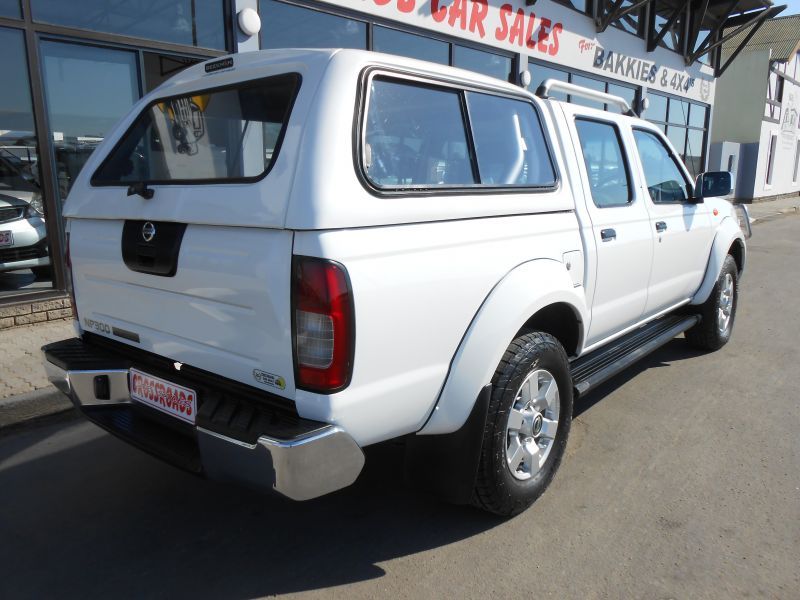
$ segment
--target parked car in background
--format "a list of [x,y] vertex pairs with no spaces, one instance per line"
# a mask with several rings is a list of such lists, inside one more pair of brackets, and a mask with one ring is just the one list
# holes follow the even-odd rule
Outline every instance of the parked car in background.
[[0,154],[0,272],[4,272],[31,269],[38,279],[50,275],[50,261],[41,191],[32,174],[27,172],[23,163],[11,153]]

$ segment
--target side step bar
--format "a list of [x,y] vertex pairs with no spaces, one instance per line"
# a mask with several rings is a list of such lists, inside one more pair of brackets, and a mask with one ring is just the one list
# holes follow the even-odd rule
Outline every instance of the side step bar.
[[663,317],[644,326],[585,356],[582,356],[571,363],[571,371],[576,398],[585,394],[590,390],[622,371],[696,324],[701,318],[697,315],[679,315]]

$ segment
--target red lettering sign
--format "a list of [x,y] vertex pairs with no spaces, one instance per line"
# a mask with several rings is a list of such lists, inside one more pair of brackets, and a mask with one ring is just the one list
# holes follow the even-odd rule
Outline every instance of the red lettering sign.
[[540,17],[538,21],[538,31],[536,27],[537,16],[532,12],[527,13],[521,8],[514,11],[511,4],[503,4],[499,10],[500,25],[496,28],[494,34],[497,41],[513,44],[553,56],[557,55],[559,51],[559,36],[563,31],[563,25],[559,22],[553,24],[551,20],[545,17]]
[[193,391],[152,376],[143,374],[131,368],[130,384],[131,398],[152,406],[194,424],[194,412],[196,397]]

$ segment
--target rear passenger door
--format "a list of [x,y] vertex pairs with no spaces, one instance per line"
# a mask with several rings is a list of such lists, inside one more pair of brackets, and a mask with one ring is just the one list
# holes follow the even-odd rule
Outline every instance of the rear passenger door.
[[591,230],[596,252],[596,275],[591,308],[592,316],[587,336],[588,347],[638,322],[645,310],[653,249],[653,239],[646,205],[633,178],[622,132],[618,124],[612,120],[577,116],[574,120],[576,147],[582,158],[579,162],[583,168],[584,201],[591,223]]
[[713,238],[708,205],[691,203],[689,194],[692,184],[690,179],[660,133],[642,128],[634,128],[633,133],[638,157],[646,182],[652,231],[655,238],[653,246],[653,263],[649,286],[645,316],[653,315],[689,298],[698,288],[703,278]]

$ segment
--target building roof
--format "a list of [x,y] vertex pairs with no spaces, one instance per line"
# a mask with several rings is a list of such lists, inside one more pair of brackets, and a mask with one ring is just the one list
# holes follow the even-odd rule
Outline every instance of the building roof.
[[[743,51],[766,50],[772,49],[771,60],[784,62],[790,59],[800,48],[800,15],[791,15],[767,20],[746,44]],[[723,44],[723,61],[727,58],[741,43],[751,28],[747,28]]]

